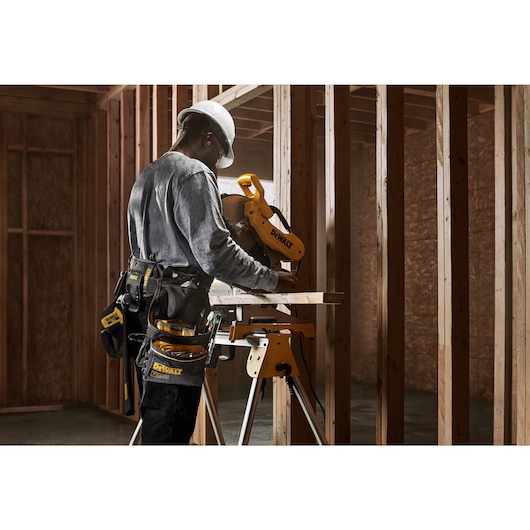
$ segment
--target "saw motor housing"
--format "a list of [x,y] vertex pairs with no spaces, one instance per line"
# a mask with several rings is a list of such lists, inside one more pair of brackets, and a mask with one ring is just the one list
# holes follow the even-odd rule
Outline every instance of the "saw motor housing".
[[[263,188],[256,174],[248,173],[240,176],[237,181],[243,192],[243,196],[235,194],[227,195],[222,197],[223,215],[234,240],[250,255],[255,259],[273,270],[282,270],[282,262],[299,263],[305,252],[304,244],[291,230],[284,217],[277,208],[269,206],[265,199]],[[273,224],[269,220],[276,214],[283,225],[283,229]]]

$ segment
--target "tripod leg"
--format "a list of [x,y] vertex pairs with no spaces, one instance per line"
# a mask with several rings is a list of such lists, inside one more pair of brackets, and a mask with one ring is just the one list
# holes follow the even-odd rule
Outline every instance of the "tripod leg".
[[130,446],[134,445],[136,439],[140,431],[142,424],[143,421],[141,417],[136,427],[134,432],[128,445]]
[[328,445],[325,435],[318,421],[314,410],[310,404],[310,402],[298,376],[291,376],[293,383],[293,390],[301,406],[316,439],[319,445]]
[[248,445],[250,437],[251,430],[255,415],[259,394],[263,384],[263,379],[259,378],[253,378],[252,381],[244,417],[241,431],[238,443],[238,445]]
[[205,400],[206,405],[218,445],[225,445],[225,442],[220,423],[218,415],[213,402],[213,399],[209,385],[208,379],[205,378],[202,390]]

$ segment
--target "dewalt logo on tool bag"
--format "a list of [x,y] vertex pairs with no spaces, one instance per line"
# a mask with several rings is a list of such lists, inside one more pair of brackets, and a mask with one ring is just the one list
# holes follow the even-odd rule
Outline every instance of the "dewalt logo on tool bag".
[[123,324],[123,316],[121,311],[117,307],[109,314],[104,316],[101,320],[102,325],[106,328],[108,328],[118,323]]
[[154,362],[153,366],[152,368],[158,372],[165,373],[165,374],[178,375],[176,376],[182,375],[182,373],[183,369],[179,368],[174,368],[168,367],[157,362]]
[[285,237],[282,233],[278,232],[273,228],[271,231],[270,235],[276,239],[285,246],[290,249],[291,248],[293,243]]

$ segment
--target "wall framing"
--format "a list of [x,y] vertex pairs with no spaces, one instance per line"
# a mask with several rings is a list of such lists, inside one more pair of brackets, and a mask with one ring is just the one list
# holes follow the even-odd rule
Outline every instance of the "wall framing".
[[[71,229],[52,230],[47,236],[73,238],[72,290],[79,301],[73,300],[73,343],[77,345],[71,382],[72,400],[92,403],[118,416],[124,415],[122,363],[106,357],[99,342],[98,312],[109,302],[119,271],[126,267],[129,252],[126,233],[125,212],[129,191],[139,170],[165,150],[176,139],[178,111],[200,98],[213,98],[232,109],[272,89],[269,85],[119,85],[90,101],[80,95],[67,102],[57,101],[51,88],[5,87],[0,102],[0,151],[4,154],[11,148],[5,121],[8,114],[73,120],[73,147],[58,154],[71,156],[75,213]],[[316,233],[325,233],[327,289],[345,291],[348,307],[329,310],[326,332],[326,434],[334,444],[349,443],[350,405],[352,291],[347,279],[351,274],[348,244],[352,236],[348,231],[337,231],[337,226],[350,226],[349,198],[354,177],[347,145],[355,140],[344,120],[352,87],[326,86],[325,198],[327,206],[323,227],[317,215],[316,191],[322,183],[317,168],[315,87],[274,86],[274,179],[277,186],[276,202],[296,230],[307,235],[311,254],[323,247]],[[495,86],[495,322],[493,444],[530,444],[530,341],[527,304],[530,293],[527,280],[530,258],[526,235],[530,227],[530,154],[530,88],[526,86]],[[467,443],[469,436],[469,307],[468,248],[467,175],[465,117],[472,87],[436,86],[436,109],[439,271],[438,348],[438,444],[443,445]],[[376,137],[378,241],[381,254],[378,260],[378,395],[376,424],[378,444],[403,443],[403,338],[402,225],[403,112],[402,87],[378,86]],[[3,287],[10,283],[7,253],[10,236],[20,237],[22,254],[29,252],[30,227],[8,227],[8,164],[5,156],[0,161],[0,281]],[[275,383],[274,443],[313,443],[304,431],[282,381]],[[5,290],[0,296],[1,325],[0,330],[0,409],[14,406],[6,383],[10,366],[8,347],[8,304]],[[25,321],[20,330],[22,353],[30,350],[33,338],[28,323],[29,288],[25,282],[20,302]],[[31,390],[26,382],[29,371],[27,354],[21,353],[21,387],[17,394],[17,406],[29,406]],[[309,263],[302,288],[315,291],[319,269],[316,261]],[[205,415],[197,443],[213,443]],[[28,154],[35,146],[21,144],[23,175],[28,174]],[[309,364],[315,378],[319,352],[311,351]],[[309,208],[292,211],[293,196]],[[368,135],[372,132],[369,125],[354,133]],[[22,277],[29,278],[29,265],[24,261]],[[27,196],[28,184],[21,180],[21,192]]]

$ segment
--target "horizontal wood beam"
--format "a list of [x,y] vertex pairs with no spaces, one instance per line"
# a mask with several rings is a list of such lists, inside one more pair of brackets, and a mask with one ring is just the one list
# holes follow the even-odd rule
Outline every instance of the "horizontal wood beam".
[[109,101],[114,100],[119,98],[121,94],[124,90],[130,90],[134,89],[137,85],[115,85],[106,93],[98,99],[96,106],[97,110],[106,110]]
[[242,104],[272,89],[272,85],[235,85],[212,99],[223,105],[229,110]]

